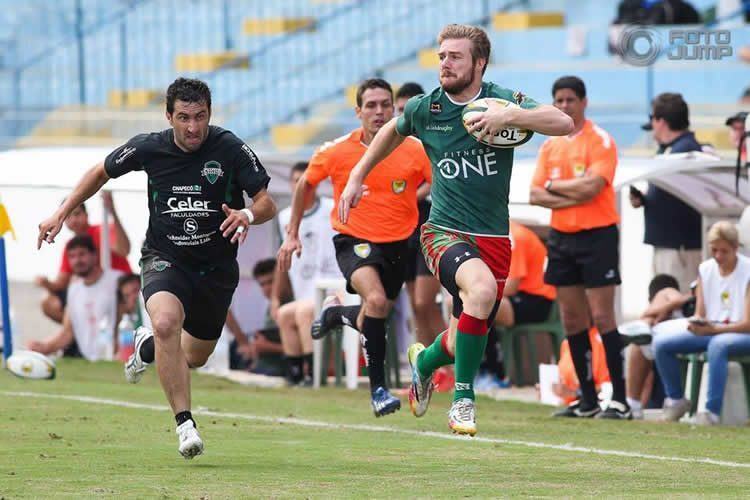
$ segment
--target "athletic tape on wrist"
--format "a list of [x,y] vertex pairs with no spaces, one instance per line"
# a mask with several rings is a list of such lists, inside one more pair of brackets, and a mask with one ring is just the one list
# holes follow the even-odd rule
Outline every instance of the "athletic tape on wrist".
[[249,224],[252,224],[255,218],[253,214],[249,208],[245,208],[241,210],[241,211],[246,214],[249,220]]

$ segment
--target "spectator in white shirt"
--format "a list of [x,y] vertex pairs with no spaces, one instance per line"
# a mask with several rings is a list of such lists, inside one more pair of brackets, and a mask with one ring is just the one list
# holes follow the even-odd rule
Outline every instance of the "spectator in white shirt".
[[747,288],[750,283],[750,259],[738,253],[739,241],[738,231],[731,222],[721,221],[714,224],[708,232],[708,241],[712,258],[700,263],[696,296],[696,314],[692,318],[671,321],[684,321],[684,328],[670,333],[661,333],[654,337],[653,344],[656,364],[660,373],[667,398],[664,404],[664,420],[676,421],[686,413],[691,405],[685,397],[681,381],[679,354],[705,352],[709,366],[706,412],[698,413],[696,423],[710,425],[719,423],[728,371],[728,357],[735,355],[750,355],[750,295]]
[[[91,236],[87,235],[74,236],[66,245],[65,250],[73,275],[79,278],[73,281],[68,288],[68,303],[64,313],[62,329],[56,334],[44,340],[28,342],[28,348],[44,354],[51,354],[63,349],[75,341],[82,356],[91,362],[104,358],[111,358],[116,347],[115,323],[118,311],[117,296],[117,281],[122,272],[115,270],[104,270],[100,267],[98,253]],[[98,338],[101,329],[109,333],[106,339]]]

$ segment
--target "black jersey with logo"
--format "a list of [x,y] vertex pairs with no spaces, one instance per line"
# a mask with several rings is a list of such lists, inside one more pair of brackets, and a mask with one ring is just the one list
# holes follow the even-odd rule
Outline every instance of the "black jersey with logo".
[[110,178],[115,178],[133,170],[144,170],[148,177],[148,202],[150,216],[145,245],[172,257],[185,266],[200,269],[222,265],[236,258],[238,244],[231,244],[229,238],[224,238],[219,228],[225,216],[221,208],[223,203],[234,209],[244,208],[243,190],[250,198],[268,186],[270,179],[255,153],[230,131],[210,125],[208,137],[199,150],[190,153],[182,151],[174,142],[173,129],[136,136],[108,155],[105,161],[105,169]]

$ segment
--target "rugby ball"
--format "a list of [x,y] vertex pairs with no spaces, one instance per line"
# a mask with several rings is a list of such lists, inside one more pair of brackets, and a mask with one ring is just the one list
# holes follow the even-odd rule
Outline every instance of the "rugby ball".
[[[513,127],[509,127],[501,130],[493,136],[485,136],[480,139],[479,130],[469,134],[482,143],[493,147],[502,148],[514,148],[527,142],[533,137],[533,131]],[[494,101],[505,107],[512,107],[519,108],[519,106],[513,102],[504,99],[496,98],[483,98],[474,101],[465,106],[462,112],[462,122],[468,133],[470,127],[466,121],[488,109],[488,101]]]
[[43,354],[37,352],[26,350],[13,351],[15,352],[7,359],[7,367],[10,372],[19,377],[34,379],[54,379],[56,374],[55,362]]

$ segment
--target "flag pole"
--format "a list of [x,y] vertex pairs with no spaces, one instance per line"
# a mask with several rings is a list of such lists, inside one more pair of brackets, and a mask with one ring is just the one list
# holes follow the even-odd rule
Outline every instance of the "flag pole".
[[6,262],[5,238],[0,234],[0,303],[2,307],[3,355],[3,365],[12,352],[13,348],[12,343],[12,337],[9,304],[8,281]]

